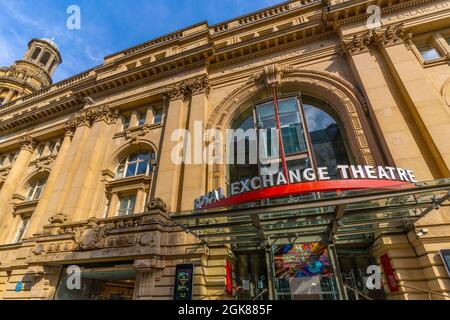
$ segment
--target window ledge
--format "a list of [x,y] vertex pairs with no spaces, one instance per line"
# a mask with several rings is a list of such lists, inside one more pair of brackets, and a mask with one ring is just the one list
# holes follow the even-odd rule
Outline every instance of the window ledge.
[[422,60],[422,66],[425,68],[431,67],[439,65],[447,64],[447,61],[450,61],[450,56],[448,57],[442,57],[437,59],[426,61]]
[[116,179],[106,183],[106,189],[110,191],[111,192],[118,192],[126,190],[138,189],[149,185],[152,179],[152,175],[146,176],[148,175],[138,175],[136,176]]

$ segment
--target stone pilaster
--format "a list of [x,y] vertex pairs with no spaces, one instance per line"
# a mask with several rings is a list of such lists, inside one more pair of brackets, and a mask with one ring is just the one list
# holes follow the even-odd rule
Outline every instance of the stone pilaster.
[[30,236],[42,230],[43,226],[48,224],[51,213],[47,210],[49,201],[62,172],[66,168],[66,164],[70,162],[67,156],[68,152],[74,132],[73,128],[68,125],[65,128],[65,135],[58,154],[56,158],[49,176],[46,183],[44,190],[37,206],[31,218],[28,229],[24,237]]
[[426,148],[425,141],[420,138],[419,127],[410,124],[414,123],[413,118],[401,96],[396,89],[396,83],[390,74],[388,67],[383,61],[382,55],[370,45],[373,39],[373,33],[366,33],[362,35],[355,35],[353,39],[347,42],[343,42],[343,48],[346,53],[350,68],[364,95],[369,107],[369,115],[374,125],[374,130],[379,138],[379,142],[384,152],[387,161],[396,166],[410,168],[414,171],[418,179],[424,181],[433,179],[433,173],[437,171],[437,167],[434,171],[428,165],[431,159],[430,154],[421,152],[421,148]]
[[192,210],[194,200],[206,192],[206,178],[207,170],[206,159],[203,159],[203,152],[205,145],[203,139],[204,131],[206,126],[208,111],[208,94],[210,89],[207,78],[199,78],[190,85],[191,96],[189,117],[187,129],[191,138],[190,145],[190,163],[184,165],[182,182],[183,182],[182,192],[180,196],[180,210]]
[[411,50],[409,50],[411,39],[411,35],[406,33],[402,26],[393,26],[375,34],[375,40],[387,64],[391,74],[413,118],[416,125],[419,129],[422,137],[429,149],[435,164],[439,169],[440,173],[438,177],[446,177],[450,176],[450,141],[448,138],[450,135],[450,114],[447,109],[447,107],[441,99],[438,93],[426,78],[423,68]]
[[1,188],[0,193],[0,244],[8,243],[12,234],[14,234],[15,230],[11,230],[12,222],[14,218],[12,213],[12,209],[10,203],[13,194],[17,192],[17,189],[23,178],[23,173],[26,169],[36,146],[36,143],[33,138],[29,136],[21,137],[20,144],[20,150],[15,161],[12,166],[12,168]]

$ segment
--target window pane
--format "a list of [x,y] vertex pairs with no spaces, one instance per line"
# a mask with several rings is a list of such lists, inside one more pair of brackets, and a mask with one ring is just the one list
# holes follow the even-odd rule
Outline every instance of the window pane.
[[[287,99],[279,100],[279,116],[283,143],[285,154],[288,155],[307,151],[307,145],[302,124],[297,98],[291,98]],[[257,107],[258,128],[262,129],[269,128],[276,128],[276,124],[275,113],[273,103],[269,103]],[[267,129],[267,142],[265,148],[267,152],[266,156],[270,157],[276,155],[278,152],[274,143],[274,139],[278,139],[275,131],[270,132]]]
[[39,200],[40,198],[44,187],[42,186],[37,186],[36,189],[35,193],[32,200]]
[[116,174],[116,178],[122,178],[124,173],[125,165],[126,164],[121,163],[123,164],[121,164],[118,166]]
[[21,242],[24,234],[27,228],[29,223],[30,217],[24,217],[22,221],[16,236],[16,238],[14,242],[17,243]]
[[146,116],[146,111],[143,111],[138,113],[138,126],[141,126],[145,124]]
[[310,105],[304,105],[305,112],[305,116],[307,120],[309,133],[312,141],[315,158],[319,167],[328,167],[329,171],[330,177],[335,178],[339,177],[336,167],[338,165],[345,164],[349,164],[347,153],[341,131],[335,120],[332,117],[322,110]]
[[120,201],[120,203],[118,213],[119,216],[128,215],[129,215],[133,214],[134,208],[135,207],[136,195],[134,194],[132,195],[124,196]]
[[130,116],[123,116],[122,120],[123,122],[123,130],[125,130],[129,128],[130,124],[130,120],[131,120]]
[[129,159],[129,162],[135,162],[140,159],[141,155],[140,153],[135,153],[137,154],[132,154]]
[[154,124],[158,124],[162,122],[163,112],[163,110],[161,109],[154,109]]
[[143,161],[145,162],[139,162],[137,172],[136,174],[138,175],[145,174],[147,173],[148,161]]
[[424,44],[419,46],[418,45],[418,50],[419,50],[421,54],[423,59],[426,61],[434,60],[435,59],[439,59],[441,56],[438,51],[438,50],[434,48],[429,44]]
[[136,174],[136,168],[137,164],[135,163],[132,163],[128,164],[128,165],[126,173],[126,177],[128,177],[135,176]]

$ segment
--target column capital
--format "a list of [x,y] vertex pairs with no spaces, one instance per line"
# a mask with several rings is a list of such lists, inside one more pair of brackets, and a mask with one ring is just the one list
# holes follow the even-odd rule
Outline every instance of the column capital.
[[73,135],[73,134],[77,127],[86,126],[91,127],[95,121],[103,121],[109,124],[114,124],[119,117],[119,111],[113,109],[108,105],[104,105],[102,106],[98,106],[85,109],[75,115],[67,121],[65,128],[66,134]]
[[369,48],[369,45],[373,42],[374,38],[374,33],[373,29],[363,33],[358,34],[354,34],[351,40],[342,40],[342,48],[345,54],[348,55],[352,55],[362,53],[364,52],[368,52]]
[[37,142],[30,136],[25,136],[20,139],[20,144],[21,150],[26,150],[32,152],[34,152],[35,147],[37,146]]
[[389,26],[384,30],[374,33],[374,40],[379,47],[388,47],[400,44],[405,44],[409,50],[412,43],[412,33],[407,33],[403,25],[397,25],[393,26]]
[[210,89],[208,75],[204,75],[193,79],[188,80],[184,80],[169,88],[165,94],[165,96],[172,100],[183,99],[181,100],[185,101],[192,95],[197,94],[204,93],[208,96]]

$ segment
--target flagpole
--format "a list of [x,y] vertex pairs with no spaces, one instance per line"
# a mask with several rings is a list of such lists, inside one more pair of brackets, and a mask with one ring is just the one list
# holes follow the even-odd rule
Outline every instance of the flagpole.
[[282,138],[281,125],[280,126],[279,112],[278,101],[277,88],[275,83],[273,86],[272,84],[272,92],[274,101],[275,117],[278,132],[279,142],[280,148],[279,148],[281,159],[283,170],[284,175],[288,184],[290,184],[288,173],[287,165],[285,155],[284,147]]

